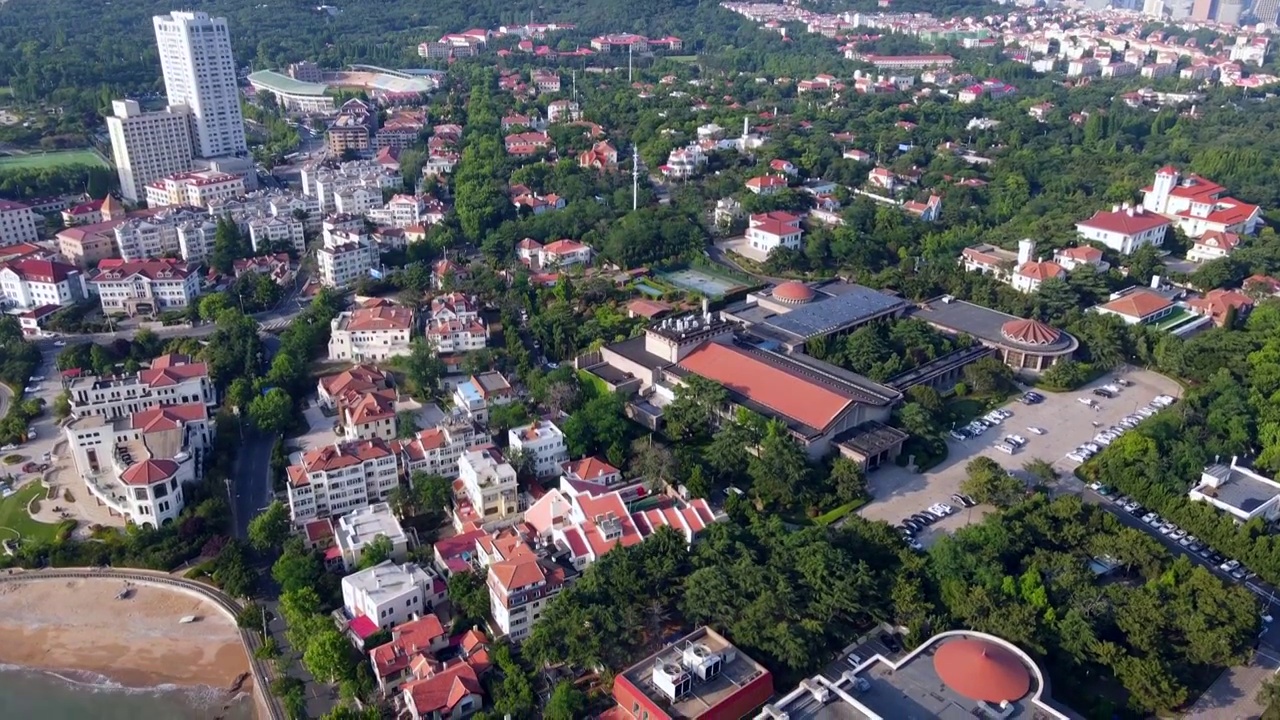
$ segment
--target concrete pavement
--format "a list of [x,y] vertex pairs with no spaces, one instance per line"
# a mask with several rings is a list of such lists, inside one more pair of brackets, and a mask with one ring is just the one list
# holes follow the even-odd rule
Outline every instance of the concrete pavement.
[[249,522],[274,500],[270,471],[270,456],[276,437],[247,431],[237,453],[234,473],[229,486],[235,538],[246,539]]

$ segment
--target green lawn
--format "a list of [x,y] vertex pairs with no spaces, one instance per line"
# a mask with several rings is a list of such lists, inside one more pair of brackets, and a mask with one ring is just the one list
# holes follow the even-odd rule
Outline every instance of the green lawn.
[[82,149],[78,150],[57,151],[44,153],[33,153],[25,155],[0,156],[0,171],[11,169],[46,168],[66,165],[81,164],[102,167],[107,167],[107,163],[92,150]]
[[[32,482],[8,497],[0,500],[0,528],[7,528],[18,531],[24,539],[52,540],[57,532],[58,525],[41,523],[32,519],[27,511],[27,506],[33,498],[44,498],[45,490],[39,482]],[[12,533],[0,531],[0,539],[11,539]]]
[[676,55],[672,56],[668,56],[665,58],[674,62],[689,64],[696,62],[698,56],[694,55]]

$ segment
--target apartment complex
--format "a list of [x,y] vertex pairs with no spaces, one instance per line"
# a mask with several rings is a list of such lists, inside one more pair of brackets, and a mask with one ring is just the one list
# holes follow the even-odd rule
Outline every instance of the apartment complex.
[[379,501],[385,501],[390,491],[398,485],[398,465],[396,455],[384,440],[371,439],[314,448],[301,454],[295,463],[287,468],[287,491],[292,520],[297,524],[338,514]]
[[72,417],[79,418],[98,416],[109,419],[118,418],[166,405],[202,404],[210,409],[217,405],[216,389],[209,377],[207,364],[193,361],[188,355],[169,354],[155,358],[149,367],[131,375],[115,376],[101,376],[85,375],[64,380],[64,387],[68,393]]
[[381,361],[392,357],[408,355],[410,351],[410,339],[415,326],[415,317],[412,309],[375,300],[374,304],[341,313],[331,321],[331,335],[327,352],[331,361]]
[[200,277],[186,263],[167,260],[132,261],[120,262],[101,271],[89,281],[100,299],[104,313],[123,312],[130,316],[141,314],[155,315],[172,310],[186,310],[200,294]]
[[29,309],[47,306],[62,306],[74,304],[86,298],[89,294],[83,275],[76,266],[50,260],[27,258],[0,263],[0,293],[11,306],[22,309]]
[[488,338],[488,328],[479,314],[478,306],[474,297],[469,297],[461,293],[448,293],[431,300],[431,317],[426,328],[426,337],[438,354],[444,355],[482,349],[486,346]]
[[9,200],[0,199],[0,246],[7,246],[19,243],[34,242],[40,238],[36,222],[36,215],[27,205]]
[[459,475],[454,487],[455,493],[454,525],[460,527],[467,523],[488,524],[502,521],[520,512],[516,471],[506,460],[497,447],[491,444],[470,447],[459,457],[458,468]]
[[389,169],[372,160],[354,160],[337,165],[329,164],[318,164],[304,167],[301,174],[301,181],[304,194],[316,198],[319,205],[319,212],[323,214],[337,211],[335,193],[355,187],[366,187],[376,190],[380,199],[383,189],[398,190],[403,187],[403,177],[399,171]]
[[140,262],[162,257],[180,256],[183,260],[193,263],[202,261],[213,251],[217,226],[214,218],[197,210],[184,207],[175,207],[130,218],[112,226],[117,246],[115,255],[128,262]]
[[578,576],[578,572],[565,561],[547,552],[539,553],[518,537],[506,535],[494,539],[492,543],[493,554],[488,558],[486,581],[490,596],[490,608],[495,624],[512,643],[520,642],[528,637],[534,624],[554,597]]
[[212,18],[204,12],[174,12],[167,15],[154,16],[153,22],[169,106],[186,105],[191,111],[192,146],[196,156],[206,158],[245,155],[247,150],[236,72],[226,18]]
[[340,373],[321,377],[317,384],[317,396],[320,404],[324,409],[333,410],[337,408],[343,397],[351,393],[361,393],[390,388],[388,378],[380,369],[370,365],[358,365]]
[[538,419],[527,425],[511,428],[508,432],[509,447],[523,453],[529,458],[531,469],[540,477],[558,475],[564,463],[568,461],[568,452],[563,433],[555,424],[548,420]]
[[474,425],[469,422],[451,421],[430,429],[420,431],[410,439],[401,441],[400,446],[400,460],[408,475],[419,472],[448,477],[454,476],[459,470],[459,461],[466,449],[475,445],[481,438]]
[[332,155],[340,156],[348,151],[361,154],[369,154],[374,146],[374,139],[378,123],[378,113],[371,105],[357,98],[352,98],[341,106],[326,132],[326,141],[328,150]]
[[112,102],[112,113],[106,120],[122,197],[133,204],[147,200],[146,188],[148,184],[166,176],[191,170],[194,154],[190,130],[191,115],[186,106],[170,107],[160,111],[143,112],[135,100],[117,100]]
[[237,175],[213,171],[193,171],[167,175],[147,184],[145,188],[147,204],[150,208],[175,205],[204,208],[208,208],[217,201],[223,201],[244,195],[245,191],[244,179]]
[[321,282],[325,287],[345,288],[361,278],[369,275],[380,267],[380,254],[378,246],[369,240],[362,238],[352,242],[327,243],[317,250],[317,261]]
[[212,447],[214,425],[208,416],[208,407],[201,401],[162,405],[120,416],[87,415],[71,420],[63,430],[78,473],[84,480],[88,491],[114,513],[142,527],[159,527],[175,520],[184,508],[184,486],[199,480],[204,456]]
[[453,405],[455,410],[471,420],[487,424],[490,408],[515,402],[515,394],[510,384],[501,373],[493,371],[471,376],[468,380],[458,383],[455,387],[453,395]]

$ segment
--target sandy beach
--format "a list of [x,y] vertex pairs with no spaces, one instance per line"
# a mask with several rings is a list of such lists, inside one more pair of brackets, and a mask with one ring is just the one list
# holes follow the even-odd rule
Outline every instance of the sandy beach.
[[[1,583],[0,597],[0,662],[48,670],[69,670],[95,672],[130,688],[148,688],[168,684],[229,689],[238,676],[249,671],[249,661],[234,623],[204,600],[164,588],[136,585],[129,599],[115,600],[124,583],[110,578]],[[200,617],[196,623],[180,624],[179,619],[190,614]],[[244,692],[252,691],[252,677],[241,687]]]

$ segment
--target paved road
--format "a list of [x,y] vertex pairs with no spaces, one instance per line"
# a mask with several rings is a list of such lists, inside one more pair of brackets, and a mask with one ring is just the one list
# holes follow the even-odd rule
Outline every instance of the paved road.
[[231,503],[235,537],[246,539],[249,522],[274,499],[270,474],[270,455],[276,437],[247,431],[236,457],[236,469],[230,484]]

